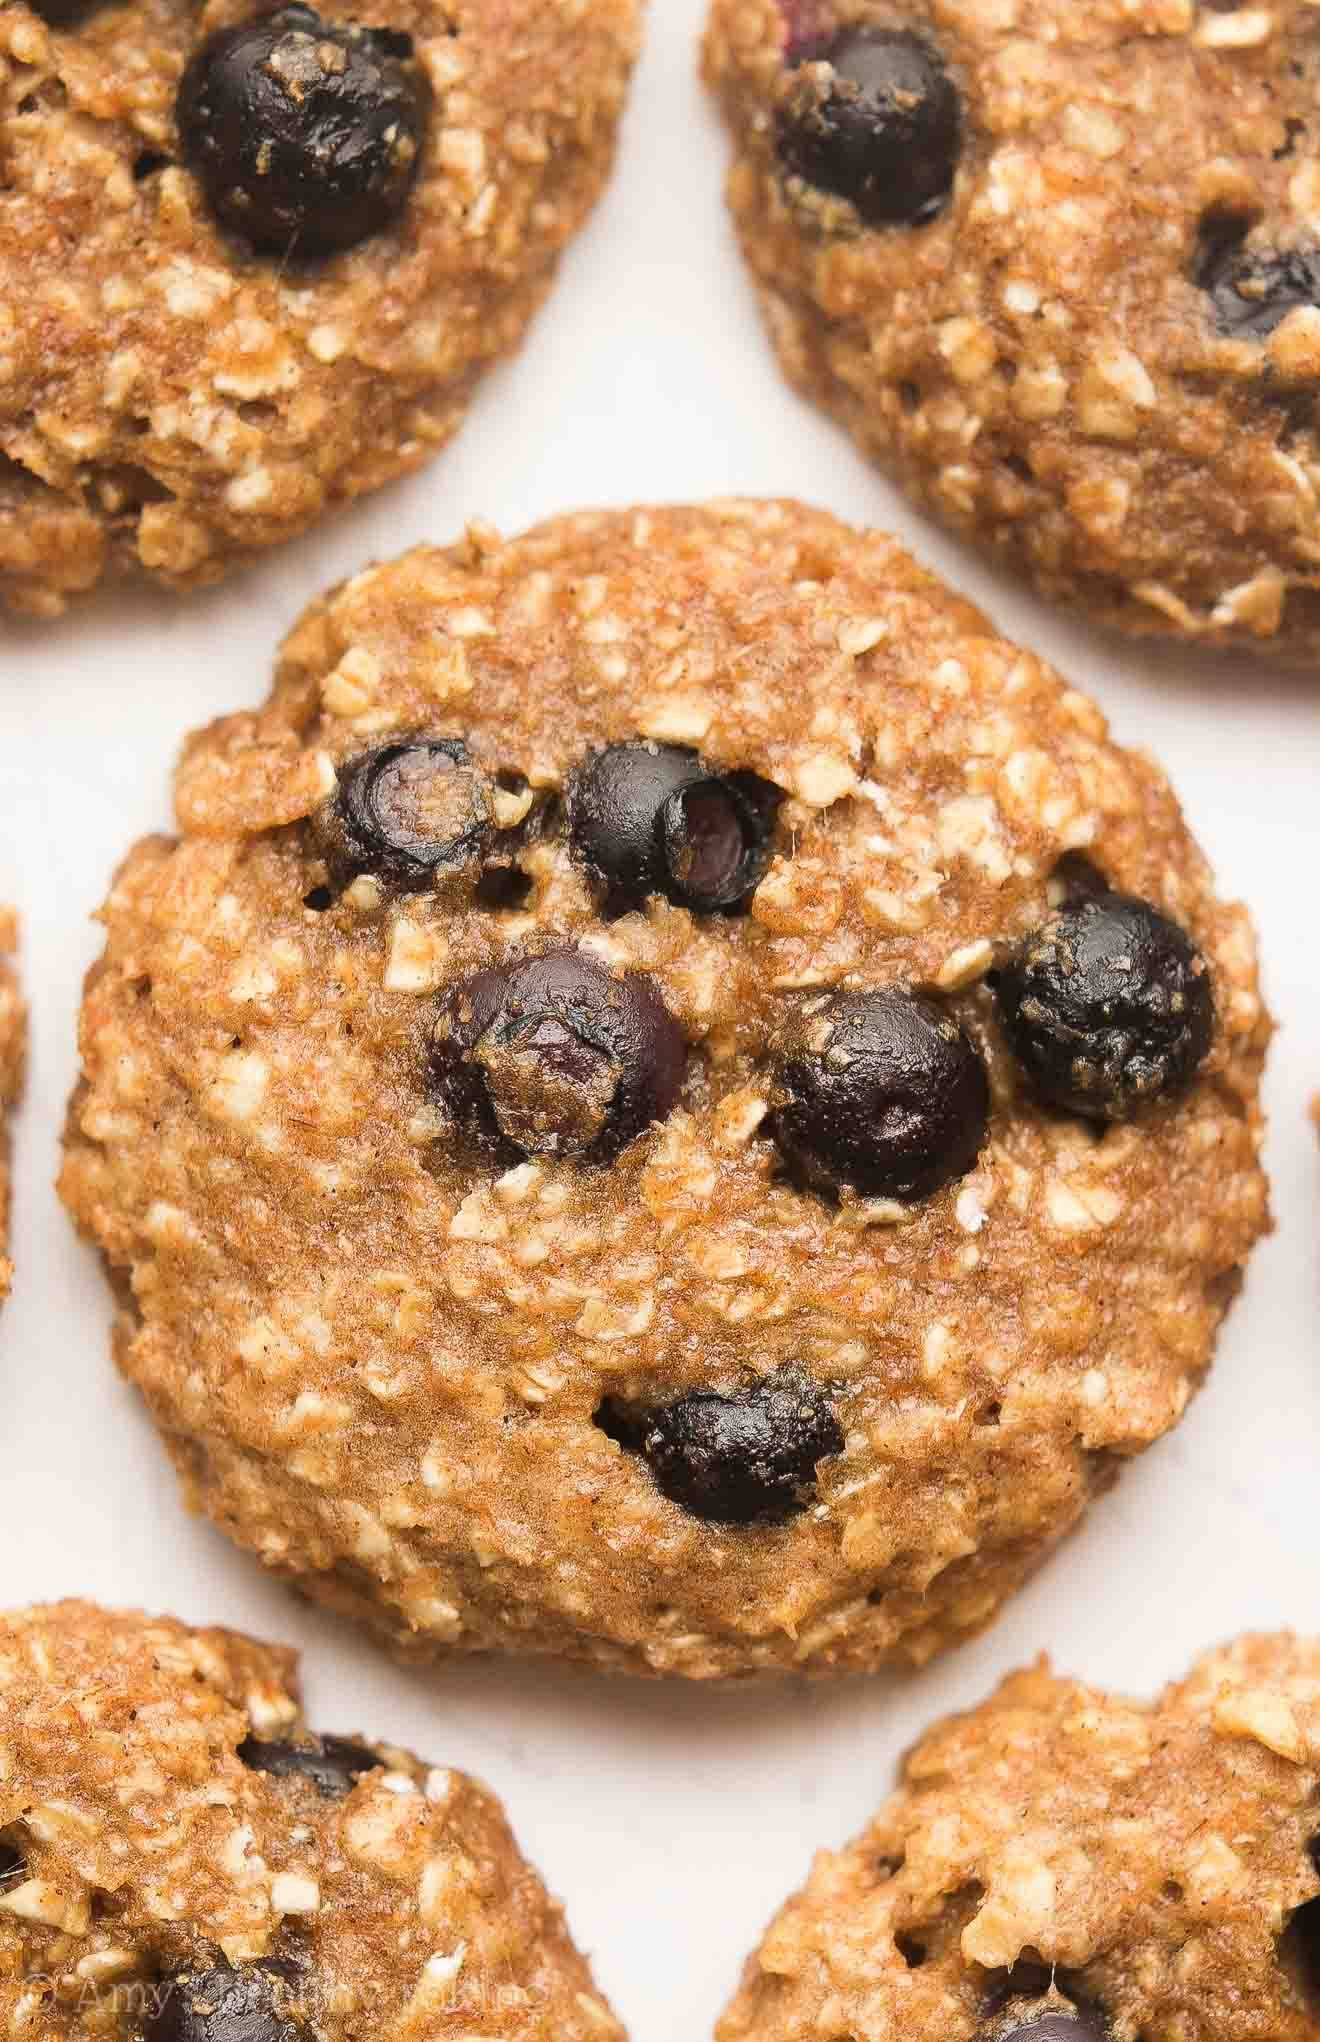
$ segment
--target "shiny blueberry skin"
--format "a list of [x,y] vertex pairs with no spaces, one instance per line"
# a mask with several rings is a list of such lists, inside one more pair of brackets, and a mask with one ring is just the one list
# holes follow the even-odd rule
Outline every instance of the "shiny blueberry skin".
[[1112,892],[1100,892],[1071,901],[1052,914],[991,979],[1009,1045],[1045,1103],[1066,1112],[1104,1121],[1125,1121],[1156,1101],[1178,1096],[1189,1085],[1212,1044],[1215,1019],[1213,988],[1206,962],[1183,930],[1148,902]]
[[445,738],[394,743],[372,749],[341,767],[337,789],[318,821],[317,833],[329,862],[343,878],[367,873],[398,892],[429,889],[441,877],[476,866],[484,856],[494,826],[491,788],[459,738]]
[[455,1125],[506,1161],[533,1156],[608,1161],[652,1123],[666,1116],[678,1099],[687,1063],[685,1038],[648,977],[636,971],[617,978],[582,952],[564,948],[480,972],[452,990],[442,1004],[433,1033],[432,1071],[435,1094]]
[[219,220],[259,250],[298,256],[326,255],[349,247],[390,225],[403,206],[416,173],[429,121],[431,93],[424,71],[413,57],[411,39],[394,31],[325,21],[309,6],[295,4],[215,33],[194,53],[179,86],[175,115],[184,159],[200,181]]
[[311,2031],[291,2010],[300,1997],[299,1975],[292,1965],[268,1960],[232,1968],[224,1963],[179,1973],[157,1985],[142,2030],[143,2042],[303,2042]]
[[793,1370],[786,1370],[732,1396],[703,1391],[691,1393],[668,1405],[636,1412],[611,1401],[596,1416],[603,1430],[645,1460],[659,1488],[671,1500],[704,1521],[734,1525],[783,1522],[812,1500],[819,1462],[842,1451],[845,1439],[824,1388]]
[[320,1736],[308,1734],[300,1742],[287,1739],[262,1740],[251,1736],[238,1747],[238,1757],[249,1769],[274,1777],[306,1780],[324,1797],[334,1799],[345,1797],[359,1778],[383,1764],[377,1754],[358,1741],[330,1735]]
[[779,123],[778,148],[783,167],[814,188],[851,201],[864,222],[871,227],[924,224],[942,207],[952,188],[962,144],[960,96],[937,51],[926,39],[908,30],[874,26],[847,28],[825,43],[811,46],[794,73]]
[[1106,2042],[1107,2029],[1092,2011],[1065,2006],[1053,2005],[1044,2007],[1022,2008],[1020,2016],[1010,2015],[1007,2021],[1000,2020],[987,2035],[993,2034],[993,2042]]
[[1225,338],[1261,340],[1267,339],[1294,309],[1320,307],[1320,247],[1306,243],[1287,249],[1247,248],[1240,233],[1211,239],[1196,279],[1207,294],[1215,326]]
[[793,1175],[829,1195],[848,1187],[863,1197],[885,1197],[908,1202],[926,1198],[973,1167],[985,1140],[989,1107],[989,1084],[981,1059],[958,1022],[934,1001],[902,986],[868,993],[838,993],[806,1003],[781,1032],[776,1045],[776,1106],[770,1127]]
[[590,756],[572,780],[568,799],[569,832],[574,854],[586,868],[606,914],[613,917],[643,906],[656,893],[697,913],[728,911],[745,906],[769,863],[777,790],[750,773],[714,773],[690,749],[639,742],[614,745]]
[[0,1892],[23,1882],[29,1875],[26,1861],[20,1849],[7,1841],[0,1840]]
[[77,25],[94,4],[94,0],[28,0],[33,9],[51,28],[66,29]]

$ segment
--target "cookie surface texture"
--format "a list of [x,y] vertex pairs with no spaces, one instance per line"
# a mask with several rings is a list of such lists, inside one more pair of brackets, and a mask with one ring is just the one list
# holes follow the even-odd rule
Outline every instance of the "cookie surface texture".
[[1266,1034],[1246,913],[1220,900],[1159,770],[1111,743],[1099,711],[922,570],[892,541],[788,503],[572,515],[507,543],[487,528],[363,573],[311,608],[284,645],[269,702],[195,735],[176,779],[178,833],[132,850],[105,906],[106,952],[89,977],[63,1195],[124,1286],[117,1356],[161,1427],[190,1497],[277,1570],[410,1653],[520,1649],[693,1677],[918,1661],[982,1626],[1129,1457],[1172,1426],[1199,1382],[1265,1209],[1257,1088]]

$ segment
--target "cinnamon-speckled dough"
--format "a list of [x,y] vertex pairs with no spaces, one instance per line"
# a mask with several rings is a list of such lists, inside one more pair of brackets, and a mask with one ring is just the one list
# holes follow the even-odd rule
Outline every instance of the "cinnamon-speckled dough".
[[[1314,9],[1303,0],[1236,6],[1213,0],[714,0],[705,61],[735,135],[730,201],[773,341],[792,382],[827,408],[939,519],[1027,569],[1045,593],[1122,629],[1313,657],[1320,637],[1320,137]],[[964,126],[952,198],[923,225],[864,228],[851,202],[816,193],[787,174],[775,143],[778,112],[794,89],[787,57],[857,23],[910,27],[941,53],[961,97]],[[1228,250],[1256,273],[1277,254],[1295,260],[1302,300],[1266,334],[1221,330],[1204,279]]]
[[0,1299],[8,1293],[14,1269],[7,1255],[10,1212],[10,1162],[8,1130],[4,1123],[18,1098],[22,1086],[26,1045],[26,1017],[13,958],[18,939],[17,920],[12,910],[0,906]]
[[[384,1743],[333,1745],[325,1790],[304,1772],[288,1770],[290,1743],[317,1759],[302,1719],[294,1654],[235,1634],[69,1601],[0,1618],[0,2025],[7,2035],[134,2042],[147,2030],[156,2041],[351,2042],[369,2032],[414,2042],[469,2035],[507,2042],[619,2042],[622,2034],[567,1933],[560,1910],[522,1859],[497,1799],[479,1783]],[[204,2019],[219,1993],[248,1986],[275,2015],[229,2025]],[[201,2024],[169,2023],[180,1980]]]
[[248,0],[90,0],[58,29],[15,0],[0,13],[0,602],[46,616],[111,572],[146,573],[179,588],[213,581],[237,563],[296,534],[329,510],[424,462],[458,428],[482,369],[517,342],[549,284],[556,257],[585,217],[605,178],[637,33],[638,0],[374,0],[360,9],[328,0],[322,18],[408,32],[435,94],[420,170],[403,210],[380,231],[326,260],[298,261],[260,253],[218,224],[200,184],[180,160],[173,105],[182,68],[204,37],[253,13]]
[[[108,946],[88,981],[62,1195],[119,1276],[118,1359],[163,1431],[190,1500],[312,1596],[358,1616],[405,1654],[514,1648],[693,1677],[920,1660],[983,1625],[1130,1456],[1177,1421],[1200,1378],[1266,1208],[1257,1091],[1266,1030],[1246,913],[1219,900],[1160,771],[1110,743],[1102,714],[881,537],[791,504],[743,504],[569,516],[506,544],[487,528],[362,573],[311,609],[284,645],[271,701],[194,736],[176,782],[178,837],[150,837],[127,856],[104,911]],[[456,1136],[432,1089],[433,1032],[447,992],[495,960],[567,944],[651,978],[688,1041],[677,1105],[610,1162],[494,1162]],[[1186,1094],[1108,1132],[1037,1107],[997,1027],[985,973],[1058,897],[1060,861],[1083,854],[1113,884],[1157,902],[1192,934],[1209,963],[1218,1015],[1209,1056]],[[978,1044],[992,1088],[988,1144],[972,1172],[912,1206],[798,1189],[769,1137],[771,1033],[832,984],[926,987]],[[770,860],[746,914],[697,916],[664,901],[606,923],[565,842],[559,794],[589,749],[639,736],[698,747],[711,764],[750,769],[783,790]],[[784,1523],[712,1524],[663,1494],[645,1459],[592,1421],[605,1400],[643,1414],[701,1390],[730,1394],[787,1369],[815,1386],[845,1442],[819,1461],[817,1492]],[[341,889],[320,848],[336,773],[384,737],[459,735],[498,783],[493,861],[529,886],[474,889],[470,874],[408,895],[368,877]]]
[[1028,2011],[1083,2009],[1087,2021],[1052,2036],[1118,2042],[1312,2042],[1320,2032],[1320,1645],[1286,1635],[1249,1637],[1208,1655],[1150,1706],[1053,1676],[1046,1662],[1012,1677],[981,1707],[936,1726],[907,1759],[900,1787],[853,1845],[818,1855],[807,1884],[773,1922],[716,2034],[724,2042],[997,2042],[1015,2031]]

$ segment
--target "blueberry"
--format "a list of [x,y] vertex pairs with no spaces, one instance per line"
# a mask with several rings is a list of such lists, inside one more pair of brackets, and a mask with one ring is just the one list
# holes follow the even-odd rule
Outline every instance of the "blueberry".
[[1201,287],[1208,294],[1216,327],[1225,338],[1266,339],[1294,309],[1320,306],[1320,247],[1304,245],[1288,249],[1246,249],[1239,234],[1210,239],[1197,277]]
[[813,1494],[819,1461],[843,1451],[844,1437],[824,1388],[806,1376],[788,1368],[730,1397],[705,1391],[691,1393],[666,1406],[639,1412],[610,1401],[597,1413],[597,1424],[627,1449],[641,1454],[660,1489],[669,1499],[705,1521],[739,1525],[783,1521],[805,1506]]
[[349,1792],[357,1779],[383,1764],[375,1752],[360,1742],[331,1735],[319,1736],[308,1733],[300,1740],[247,1738],[238,1748],[238,1757],[247,1768],[277,1778],[305,1779],[325,1798],[341,1798]]
[[636,972],[618,978],[578,951],[564,948],[483,971],[451,990],[440,1011],[433,1037],[433,1076],[438,1097],[456,1125],[505,1158],[545,1156],[605,1161],[674,1107],[684,1078],[686,1047],[681,1031],[648,978]]
[[938,212],[952,188],[960,151],[961,112],[959,94],[938,53],[924,37],[902,28],[856,27],[842,30],[827,43],[808,48],[808,60],[793,72],[787,101],[780,119],[778,145],[782,164],[809,185],[852,202],[867,225],[920,224]]
[[289,2009],[299,1998],[299,1975],[291,1965],[268,1960],[233,1968],[225,1963],[179,1972],[161,1983],[142,2027],[143,2042],[303,2042],[310,2030]]
[[5,1840],[0,1840],[0,1892],[24,1882],[29,1875],[26,1860],[21,1850],[15,1845]]
[[389,744],[364,753],[341,770],[335,796],[319,816],[316,827],[330,865],[346,875],[366,873],[403,892],[429,888],[438,877],[467,869],[481,860],[493,829],[492,791],[460,739],[434,739]]
[[213,34],[197,51],[183,74],[175,110],[183,153],[220,220],[260,250],[318,256],[349,247],[387,226],[403,206],[416,173],[429,117],[431,96],[425,73],[413,57],[411,39],[395,31],[324,21],[310,6],[295,4]]
[[1056,2002],[1015,2007],[987,2033],[987,2042],[992,2034],[994,2042],[1106,2042],[1107,2030],[1099,2018],[1089,2011]]
[[627,913],[656,893],[702,914],[745,906],[768,865],[778,791],[751,773],[712,773],[691,750],[638,742],[616,745],[591,755],[572,781],[567,802],[572,849],[585,866],[609,916]]
[[881,1196],[907,1201],[923,1199],[972,1168],[986,1138],[990,1088],[982,1061],[959,1024],[934,1000],[900,987],[865,993],[836,993],[803,1005],[780,1033],[777,1043],[777,1099],[770,1127],[794,1174],[827,1194],[848,1187],[865,1197]]
[[1215,1013],[1210,974],[1202,956],[1180,928],[1146,901],[1104,891],[1070,901],[1051,915],[992,980],[1001,1020],[1013,1050],[1043,1101],[1066,1112],[1107,1121],[1127,1120],[1157,1099],[1174,1097],[1189,1084],[1212,1044]]
[[76,25],[92,4],[92,0],[29,0],[29,5],[50,27],[58,29],[70,28]]

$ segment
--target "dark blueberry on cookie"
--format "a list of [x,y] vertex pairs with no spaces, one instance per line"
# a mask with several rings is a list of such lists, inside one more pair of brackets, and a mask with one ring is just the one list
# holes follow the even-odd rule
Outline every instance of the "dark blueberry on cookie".
[[776,1047],[776,1101],[771,1130],[794,1175],[828,1194],[849,1188],[863,1196],[911,1201],[925,1198],[972,1168],[985,1139],[989,1106],[989,1084],[982,1061],[960,1025],[936,1002],[901,986],[868,993],[836,993],[802,1006],[780,1033]]
[[461,870],[481,860],[494,824],[490,784],[473,763],[461,739],[438,739],[385,745],[360,756],[341,769],[337,791],[316,825],[329,862],[344,873],[372,875],[394,888],[409,891],[425,890],[444,874]]
[[322,1796],[331,1799],[343,1798],[358,1779],[383,1763],[371,1749],[355,1740],[308,1734],[298,1740],[247,1738],[238,1748],[238,1757],[247,1768],[277,1778],[293,1778],[307,1780]]
[[925,38],[905,29],[860,26],[843,30],[824,46],[808,49],[808,61],[795,71],[779,127],[779,155],[786,168],[817,189],[851,201],[867,225],[918,224],[932,217],[951,191],[959,156],[961,116],[959,94],[937,52]]
[[1057,2002],[1011,2008],[984,2034],[984,2042],[1106,2042],[1106,2028],[1094,2013]]
[[302,2042],[309,2030],[291,2011],[298,2001],[298,1975],[291,1966],[270,1960],[233,1968],[222,1962],[215,1966],[180,1972],[156,1987],[143,2026],[143,2042]]
[[1102,1121],[1126,1120],[1157,1099],[1175,1096],[1188,1085],[1211,1046],[1214,1024],[1213,992],[1207,963],[1183,931],[1146,901],[1108,892],[1070,901],[1050,916],[992,980],[999,1012],[1012,1049],[1043,1101],[1062,1110]]
[[1320,248],[1313,246],[1249,250],[1237,239],[1213,243],[1199,274],[1200,287],[1208,293],[1216,327],[1227,338],[1265,339],[1296,309],[1320,306]]
[[296,4],[213,34],[192,57],[179,88],[176,113],[183,153],[220,220],[260,250],[318,256],[346,248],[387,226],[401,209],[415,176],[430,111],[430,88],[407,35],[323,20],[311,7]]
[[77,24],[92,5],[92,0],[29,0],[32,10],[50,26],[57,29],[67,28]]
[[503,1155],[607,1160],[676,1104],[687,1058],[684,1036],[649,979],[638,972],[617,978],[581,952],[567,948],[480,972],[452,990],[442,1005],[433,1035],[433,1078],[437,1097],[456,1126]]
[[824,1389],[791,1369],[728,1397],[711,1392],[693,1392],[666,1406],[639,1413],[610,1402],[596,1416],[603,1430],[646,1461],[660,1490],[672,1501],[706,1521],[742,1525],[785,1520],[811,1500],[819,1462],[842,1451],[845,1439]]
[[709,771],[694,752],[679,747],[634,743],[612,746],[589,757],[569,789],[569,829],[574,852],[587,869],[609,915],[624,914],[657,893],[700,914],[733,909],[746,903],[768,864],[777,794],[768,784],[749,774],[720,775]]
[[28,1876],[28,1868],[22,1852],[17,1846],[6,1840],[0,1840],[0,1892],[25,1881]]

